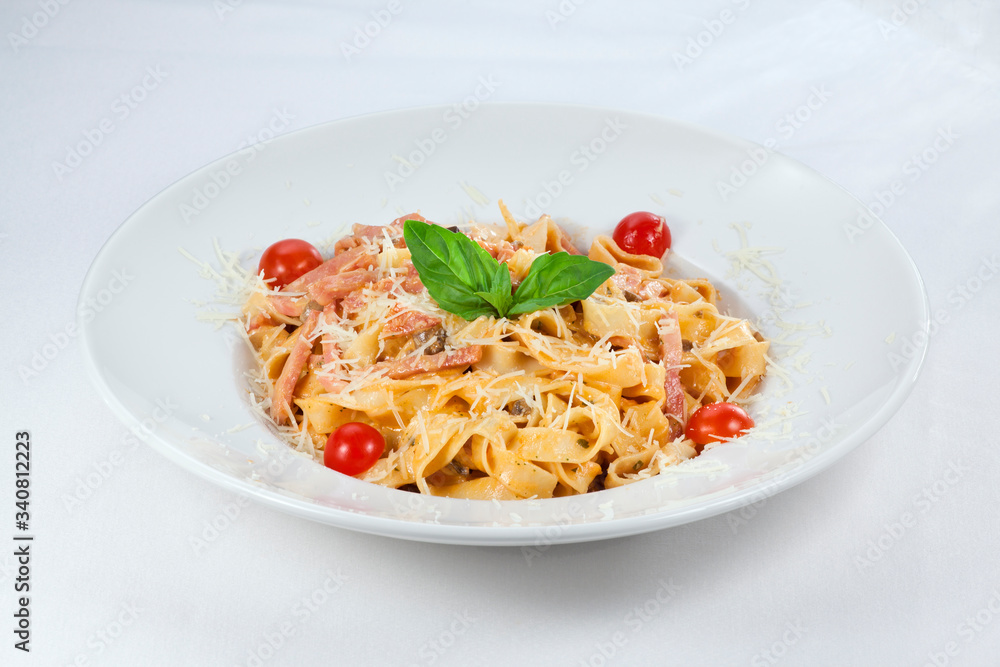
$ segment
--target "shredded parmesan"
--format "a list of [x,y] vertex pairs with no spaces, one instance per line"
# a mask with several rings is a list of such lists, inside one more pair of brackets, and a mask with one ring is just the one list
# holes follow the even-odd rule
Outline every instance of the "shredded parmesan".
[[482,192],[475,187],[461,180],[459,184],[468,196],[478,205],[486,205],[490,203],[490,199],[485,196]]
[[[538,480],[558,478],[559,494],[584,491],[596,479],[610,487],[657,475],[694,455],[694,450],[682,436],[672,441],[668,429],[679,421],[665,412],[665,393],[673,402],[681,391],[687,414],[698,404],[728,398],[749,406],[757,397],[741,396],[761,378],[761,370],[723,378],[723,352],[738,349],[758,367],[790,382],[790,371],[803,372],[810,356],[800,351],[802,339],[818,331],[795,323],[776,327],[781,335],[780,358],[796,353],[783,369],[762,352],[749,322],[717,312],[714,288],[703,281],[649,279],[623,271],[580,304],[559,305],[515,318],[481,317],[471,323],[441,309],[415,279],[409,249],[400,243],[398,225],[378,229],[358,224],[346,247],[371,255],[373,282],[333,301],[319,318],[302,312],[310,299],[270,288],[261,277],[241,268],[238,256],[214,246],[215,260],[211,265],[184,254],[229,297],[200,304],[205,320],[222,323],[230,319],[258,362],[247,378],[253,412],[265,421],[273,407],[290,408],[291,423],[273,427],[295,449],[319,461],[327,434],[338,424],[356,419],[375,424],[386,434],[387,452],[364,480],[395,486],[414,484],[426,493],[452,494],[452,484],[484,493],[483,474],[490,476],[489,493],[510,492],[520,498],[552,495]],[[552,239],[566,237],[546,215],[530,227],[510,219],[502,231],[476,224],[468,207],[468,236],[510,263],[513,283],[523,278],[533,259],[553,250]],[[778,288],[772,248],[748,246],[745,225],[738,228],[743,247],[729,258],[735,268],[767,283],[779,308],[786,308],[792,297]],[[404,331],[412,325],[403,316],[416,313],[438,320],[444,332],[418,337]],[[315,322],[306,339],[313,343],[304,366],[288,366],[293,355],[302,363],[302,323]],[[688,380],[680,388],[676,371],[693,366],[693,372],[712,374],[712,381]],[[486,203],[485,195],[466,182],[459,183],[475,204]],[[560,441],[558,458],[536,458],[538,447],[554,447]],[[617,470],[610,463],[625,455],[637,470]],[[685,361],[677,364],[674,349],[683,330]],[[244,307],[243,312],[229,314],[219,305]],[[780,423],[776,430],[786,433],[791,424]]]

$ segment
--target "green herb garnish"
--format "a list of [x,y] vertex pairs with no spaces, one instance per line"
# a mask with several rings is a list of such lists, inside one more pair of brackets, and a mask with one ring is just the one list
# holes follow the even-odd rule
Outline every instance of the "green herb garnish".
[[404,225],[404,238],[411,253],[411,259],[430,295],[442,309],[471,321],[483,315],[507,317],[565,305],[586,298],[615,272],[611,266],[585,257],[564,252],[542,255],[534,260],[524,280],[513,294],[508,265],[498,263],[483,248],[463,234],[438,226],[414,220],[407,220]]

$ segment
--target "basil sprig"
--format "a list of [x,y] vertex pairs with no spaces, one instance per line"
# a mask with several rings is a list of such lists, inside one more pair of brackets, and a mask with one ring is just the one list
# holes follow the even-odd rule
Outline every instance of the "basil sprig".
[[586,298],[614,273],[612,266],[578,255],[571,255],[565,252],[541,255],[534,260],[525,279],[513,293],[508,265],[498,263],[483,248],[463,234],[435,225],[408,219],[404,225],[404,238],[411,253],[411,259],[430,295],[442,309],[472,321],[482,315],[505,317],[527,313],[554,306],[561,306]]

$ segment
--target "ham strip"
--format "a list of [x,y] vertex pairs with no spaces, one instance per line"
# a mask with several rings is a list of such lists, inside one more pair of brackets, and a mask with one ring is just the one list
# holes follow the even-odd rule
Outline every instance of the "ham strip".
[[341,312],[345,315],[356,313],[364,309],[368,301],[364,294],[362,289],[357,289],[345,297],[340,302]]
[[423,284],[420,279],[419,274],[413,264],[407,260],[403,264],[398,272],[396,277],[388,276],[381,279],[375,286],[375,290],[379,292],[392,293],[396,292],[397,282],[399,287],[404,291],[411,294],[416,294],[421,292],[425,289]]
[[265,325],[273,325],[272,321],[265,313],[257,313],[251,317],[246,327],[247,333],[252,333],[258,328]]
[[309,371],[315,373],[315,376],[322,386],[330,393],[340,393],[348,383],[342,380],[333,379],[323,374],[323,359],[321,354],[311,354],[308,361],[308,367]]
[[404,215],[397,218],[390,224],[394,226],[399,226],[400,228],[404,225],[406,220],[415,220],[426,223],[433,224],[421,215],[415,212],[408,214]]
[[646,280],[638,270],[633,267],[620,263],[616,268],[616,273],[610,278],[611,282],[623,292],[627,292],[643,300],[651,299],[660,297],[664,291],[664,285],[654,280]]
[[371,270],[359,269],[321,278],[308,286],[307,291],[310,298],[321,306],[327,306],[337,299],[343,298],[362,287],[376,281],[378,277],[378,272]]
[[401,228],[392,225],[384,226],[374,226],[359,224],[354,224],[352,228],[353,234],[337,241],[334,247],[336,252],[344,251],[356,248],[362,245],[363,241],[368,240],[379,239],[383,237],[383,230],[389,229],[389,235],[393,240],[395,245],[396,237],[401,237]]
[[637,294],[641,281],[641,275],[631,267],[626,265],[619,265],[616,269],[615,274],[609,279],[612,283],[621,290]]
[[430,355],[422,355],[396,360],[378,363],[373,367],[377,371],[383,371],[385,377],[393,379],[403,379],[422,373],[434,372],[466,366],[478,362],[482,357],[482,346],[473,345],[457,350]]
[[[322,353],[322,362],[325,364],[335,362],[340,356],[340,352],[338,344],[329,332],[324,332],[321,337]],[[335,304],[330,304],[323,309],[323,321],[331,320],[336,317]]]
[[666,400],[664,407],[664,413],[675,418],[683,429],[686,423],[685,404],[685,395],[679,377],[679,369],[682,363],[683,349],[678,317],[675,312],[670,312],[658,322],[661,343],[660,348],[661,362],[666,368],[665,389]]
[[412,334],[434,328],[441,324],[440,318],[417,311],[408,310],[404,311],[397,303],[392,309],[390,318],[383,327],[380,337],[385,338]]
[[319,311],[312,310],[299,330],[299,336],[285,362],[279,377],[275,382],[271,399],[270,416],[280,425],[292,419],[290,403],[300,375],[310,357],[312,347],[312,343],[309,339],[318,320]]
[[[340,253],[282,288],[286,292],[308,292],[311,285],[326,278],[362,267],[374,266],[377,261],[376,257],[361,248],[354,248]],[[309,299],[302,297],[290,297],[277,294],[268,297],[269,302],[276,312],[289,317],[299,317],[306,309]]]
[[584,254],[574,246],[567,235],[561,230],[563,229],[557,227],[559,234],[558,242],[560,249],[572,255],[580,255]]
[[402,238],[402,228],[406,220],[412,219],[424,222],[428,221],[416,212],[394,219],[389,225],[379,226],[356,224],[352,225],[352,235],[341,239],[335,245],[335,251],[339,251],[354,248],[361,245],[363,241],[383,238],[384,230],[388,230],[389,237],[393,240],[394,245],[398,247],[405,247],[405,243]]
[[324,355],[316,354],[310,355],[308,363],[310,370],[314,372],[316,377],[322,386],[330,393],[340,393],[348,384],[346,381],[332,378],[323,373]]
[[345,381],[331,378],[325,375],[321,372],[318,372],[316,376],[321,384],[329,393],[334,394],[340,393],[349,383]]
[[490,242],[477,238],[473,240],[489,253],[498,263],[503,263],[509,260],[514,254],[517,248],[509,241],[505,240],[498,242]]
[[268,296],[268,301],[276,312],[287,317],[294,318],[300,317],[308,304],[308,299],[304,297],[289,297],[277,295]]
[[[322,386],[330,393],[339,393],[348,383],[342,380],[334,379],[323,373],[323,366],[336,363],[340,358],[340,346],[329,332],[323,331],[320,339],[322,350],[321,355],[311,354],[309,363],[311,368],[316,371],[316,376]],[[336,317],[336,304],[332,303],[323,309],[323,323]]]
[[353,248],[339,253],[316,268],[308,272],[289,284],[283,289],[290,292],[303,292],[313,283],[323,278],[357,268],[374,266],[378,258],[361,248]]
[[414,265],[408,259],[403,265],[406,271],[406,276],[402,282],[402,287],[405,292],[412,294],[416,294],[422,292],[425,288]]

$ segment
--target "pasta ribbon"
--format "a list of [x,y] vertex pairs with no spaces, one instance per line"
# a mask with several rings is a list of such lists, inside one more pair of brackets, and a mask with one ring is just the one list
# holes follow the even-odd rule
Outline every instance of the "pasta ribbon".
[[[665,278],[661,259],[625,252],[608,236],[597,236],[586,254],[615,268],[615,274],[586,299],[509,318],[482,317],[470,322],[439,308],[419,281],[397,221],[382,228],[356,224],[354,233],[337,242],[340,264],[321,267],[322,285],[300,279],[289,294],[261,285],[244,306],[246,333],[256,355],[256,378],[266,394],[261,405],[320,461],[329,434],[348,421],[375,426],[386,438],[385,453],[360,479],[379,485],[443,497],[495,500],[553,497],[587,493],[643,480],[698,454],[698,448],[682,434],[688,416],[699,407],[717,401],[746,402],[765,375],[768,344],[748,321],[720,313],[718,290],[707,280]],[[545,214],[532,224],[519,223],[501,203],[505,229],[475,226],[466,233],[509,270],[515,288],[540,254],[562,252],[580,254],[567,233]]]

